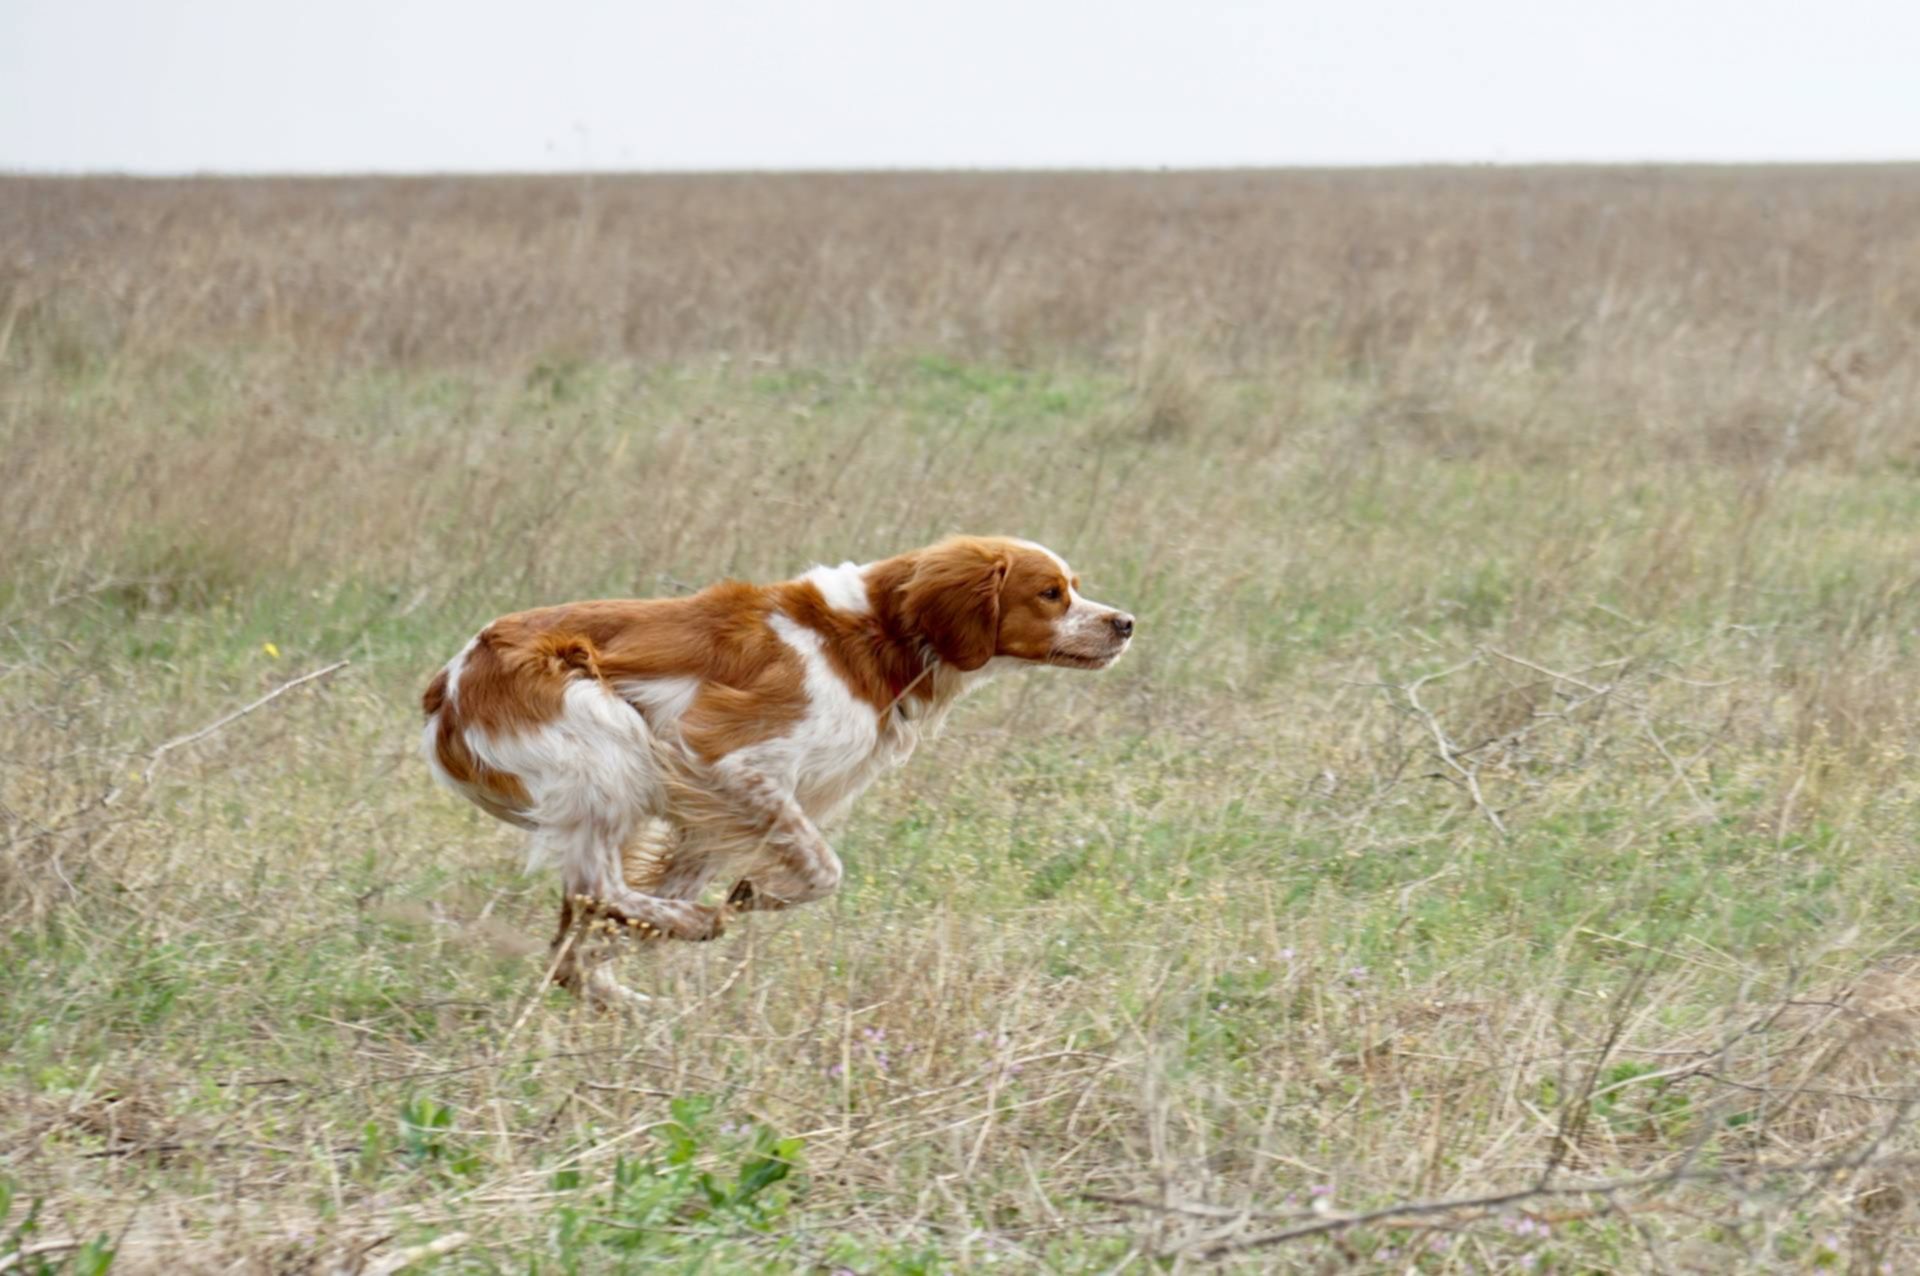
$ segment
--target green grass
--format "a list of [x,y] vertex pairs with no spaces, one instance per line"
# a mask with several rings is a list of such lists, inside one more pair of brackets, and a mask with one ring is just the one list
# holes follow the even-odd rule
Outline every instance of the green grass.
[[[0,797],[6,805],[0,1162],[45,1237],[109,1238],[131,1269],[333,1261],[468,1234],[432,1264],[467,1271],[1145,1269],[1218,1223],[1091,1201],[1089,1192],[1293,1211],[1327,1188],[1341,1208],[1525,1183],[1569,1128],[1568,1178],[1841,1154],[1875,1137],[1911,1046],[1814,1007],[1907,975],[1914,907],[1919,525],[1909,478],[1882,464],[1668,464],[1627,434],[1613,440],[1552,380],[1453,393],[1471,448],[1392,425],[1396,394],[1365,379],[1162,378],[925,358],[740,371],[542,358],[517,371],[375,371],[310,380],[278,350],[81,365],[27,349],[4,396],[14,548],[0,589]],[[511,607],[879,555],[961,528],[1030,534],[1066,549],[1092,589],[1142,617],[1137,653],[1109,676],[1034,673],[964,705],[948,734],[871,793],[837,841],[850,873],[839,899],[708,945],[628,959],[625,976],[663,999],[643,1023],[591,1016],[540,984],[553,884],[519,874],[516,837],[435,789],[413,755],[418,688],[477,625]],[[1794,1269],[1911,1249],[1848,1185],[1691,1183],[1532,1231],[1497,1211],[1437,1232],[1381,1226],[1240,1261],[1454,1270],[1635,1270],[1653,1243],[1700,1269]],[[299,674],[344,657],[351,666],[165,756],[147,785],[144,755]],[[1436,754],[1433,725],[1464,749],[1502,834]],[[1812,1075],[1873,1101],[1825,1106],[1802,1092]],[[1715,1063],[1669,1080],[1674,1058]]]

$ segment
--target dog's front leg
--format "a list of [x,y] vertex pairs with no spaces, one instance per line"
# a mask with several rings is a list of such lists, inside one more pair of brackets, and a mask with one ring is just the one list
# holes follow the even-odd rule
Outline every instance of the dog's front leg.
[[725,760],[715,766],[713,774],[717,789],[735,806],[745,827],[759,839],[766,868],[735,884],[726,905],[738,911],[773,911],[817,900],[833,893],[842,881],[843,865],[819,829],[806,814],[790,790],[771,777],[741,763]]

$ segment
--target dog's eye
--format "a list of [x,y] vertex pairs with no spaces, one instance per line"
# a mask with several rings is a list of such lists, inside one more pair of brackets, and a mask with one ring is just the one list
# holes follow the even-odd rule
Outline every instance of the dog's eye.
[[1052,586],[1042,592],[1040,596],[1043,600],[1050,601],[1058,601],[1062,596],[1062,592],[1058,586]]

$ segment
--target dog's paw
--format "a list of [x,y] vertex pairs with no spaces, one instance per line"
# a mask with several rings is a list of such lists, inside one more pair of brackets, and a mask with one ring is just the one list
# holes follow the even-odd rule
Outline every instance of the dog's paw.
[[726,907],[738,912],[766,912],[783,910],[791,906],[789,900],[747,879],[742,879],[733,888],[726,901]]
[[717,939],[723,935],[734,910],[730,905],[685,904],[680,906],[684,916],[676,918],[667,931],[668,937],[688,942],[704,942]]
[[589,939],[597,935],[604,935],[611,939],[623,937],[644,941],[664,939],[672,936],[650,921],[628,915],[612,905],[587,895],[573,895],[571,901],[575,923],[583,936]]

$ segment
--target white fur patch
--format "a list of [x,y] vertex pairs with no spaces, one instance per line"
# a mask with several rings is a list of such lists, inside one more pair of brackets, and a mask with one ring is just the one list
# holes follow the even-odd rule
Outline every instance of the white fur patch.
[[447,706],[457,711],[458,703],[458,685],[464,670],[465,661],[479,641],[477,636],[468,641],[444,668],[447,678],[445,697]]
[[847,561],[836,567],[815,566],[800,578],[817,587],[829,609],[853,615],[864,615],[872,611],[865,575],[866,567]]
[[[530,730],[497,735],[469,727],[463,733],[468,749],[485,765],[518,777],[532,801],[526,817],[544,830],[585,831],[615,847],[651,812],[663,807],[663,783],[654,762],[653,740],[645,719],[632,706],[593,681],[582,679],[567,684],[559,717]],[[544,850],[536,836],[535,857]]]
[[658,678],[622,680],[613,684],[617,693],[640,710],[649,724],[658,732],[675,726],[688,709],[700,690],[700,680],[687,676],[671,676]]
[[1045,546],[1038,543],[1017,538],[1012,542],[1023,547],[1040,552],[1050,558],[1061,571],[1071,580],[1072,572],[1065,560],[1059,555]]
[[427,718],[424,725],[422,740],[422,753],[436,779],[445,786],[472,799],[468,786],[460,783],[446,771],[439,757],[437,745],[438,740],[439,720],[436,714]]
[[888,764],[904,760],[904,756],[882,741],[878,715],[874,707],[857,699],[825,655],[821,634],[777,613],[768,619],[776,635],[801,656],[808,708],[801,720],[782,736],[745,747],[729,756],[729,762],[770,778],[790,791],[808,814],[818,820],[844,810]]
[[433,774],[439,782],[484,806],[471,787],[456,780],[443,766],[437,748],[440,713],[457,713],[459,684],[466,660],[478,641],[477,636],[468,641],[461,649],[443,668],[446,678],[443,706],[439,712],[427,717],[423,727],[422,752]]

